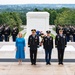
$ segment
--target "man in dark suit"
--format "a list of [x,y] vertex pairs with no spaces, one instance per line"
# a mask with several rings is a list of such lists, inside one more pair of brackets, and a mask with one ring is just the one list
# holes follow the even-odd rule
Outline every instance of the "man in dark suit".
[[50,35],[51,31],[46,31],[47,35],[48,36],[43,37],[42,41],[44,49],[45,49],[45,55],[46,65],[49,65],[47,64],[51,65],[50,60],[51,62],[51,55],[53,47],[53,37]]
[[64,51],[67,44],[66,37],[67,36],[63,35],[63,30],[59,30],[59,35],[56,35],[55,41],[55,45],[57,49],[58,53],[58,59],[59,65],[62,64],[63,66],[63,63]]
[[16,25],[12,30],[11,34],[12,36],[13,42],[17,41],[16,40],[17,35],[19,31],[18,27]]
[[36,65],[37,52],[37,48],[39,47],[39,36],[36,35],[36,30],[34,29],[30,30],[32,31],[32,34],[29,36],[28,41],[28,47],[30,47],[30,53],[31,65]]

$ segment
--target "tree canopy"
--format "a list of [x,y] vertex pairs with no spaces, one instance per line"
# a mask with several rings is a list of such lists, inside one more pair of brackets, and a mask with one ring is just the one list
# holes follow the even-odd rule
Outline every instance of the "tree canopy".
[[[52,25],[75,25],[75,9],[73,9],[62,7],[64,8],[58,9],[51,9],[45,8],[41,10],[37,8],[36,8],[32,11],[35,11],[40,12],[38,11],[44,12],[45,11],[49,13],[50,15],[49,20],[49,24]],[[19,27],[21,25],[26,25],[26,13],[28,12],[18,12],[20,11],[16,12],[11,11],[13,12],[4,11],[6,12],[0,12],[0,24],[7,24],[11,26],[12,28],[15,24],[16,25]]]
[[22,20],[20,19],[20,15],[18,13],[14,12],[2,12],[4,13],[0,13],[0,24],[6,24],[12,27],[15,25],[17,25],[19,27],[21,24],[22,26]]
[[[58,9],[49,9],[45,8],[41,11],[46,11],[50,14],[49,23],[51,25],[75,25],[75,9],[73,9],[62,7],[64,8]],[[38,9],[37,8],[37,10],[38,10]]]

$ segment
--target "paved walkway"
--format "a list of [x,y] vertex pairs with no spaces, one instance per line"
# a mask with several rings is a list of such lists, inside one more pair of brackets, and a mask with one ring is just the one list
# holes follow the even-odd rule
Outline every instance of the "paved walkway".
[[52,63],[52,65],[45,65],[45,63],[40,62],[42,63],[37,63],[37,65],[35,66],[30,65],[30,63],[26,62],[28,63],[23,63],[22,65],[18,65],[18,63],[6,63],[2,62],[4,63],[0,63],[0,75],[75,75],[75,63],[64,63],[63,67],[61,64],[60,66],[56,63]]

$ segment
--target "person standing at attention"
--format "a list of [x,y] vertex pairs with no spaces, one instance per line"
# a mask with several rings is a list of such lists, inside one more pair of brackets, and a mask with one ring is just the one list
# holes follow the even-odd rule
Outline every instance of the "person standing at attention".
[[66,37],[67,36],[63,35],[63,30],[59,30],[59,34],[57,36],[56,34],[55,41],[55,47],[57,48],[58,56],[58,63],[59,61],[58,65],[61,65],[59,64],[63,65],[63,60],[65,48],[67,44]]
[[31,32],[32,30],[32,34],[29,36],[28,41],[28,46],[30,49],[30,55],[31,65],[36,65],[37,53],[37,49],[39,46],[39,36],[36,35],[36,29],[32,29]]
[[18,37],[16,40],[16,60],[17,58],[20,66],[22,63],[22,59],[25,59],[25,49],[26,43],[25,45],[25,40],[22,36],[22,33],[20,33],[19,32]]
[[45,55],[46,65],[49,65],[47,64],[51,65],[50,61],[51,63],[51,57],[53,46],[53,37],[51,35],[51,31],[47,30],[49,31],[46,31],[47,35],[44,37],[43,38],[41,42],[42,44],[43,42],[43,47],[45,50]]

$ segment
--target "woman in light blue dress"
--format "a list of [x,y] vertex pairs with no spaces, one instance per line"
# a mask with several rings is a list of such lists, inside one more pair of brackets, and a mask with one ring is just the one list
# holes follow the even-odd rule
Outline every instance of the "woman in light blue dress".
[[22,34],[20,32],[19,35],[17,36],[19,36],[16,40],[16,59],[18,59],[19,65],[22,64],[22,59],[25,59],[25,49],[26,43],[25,45],[25,40],[26,39],[22,38]]

